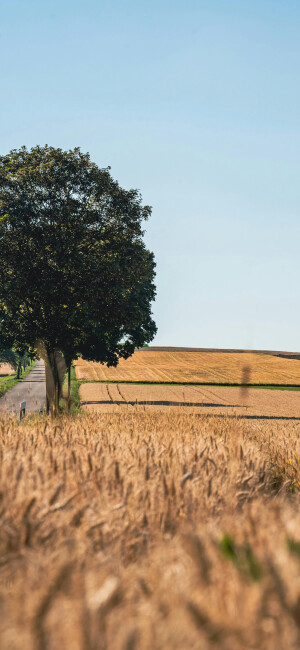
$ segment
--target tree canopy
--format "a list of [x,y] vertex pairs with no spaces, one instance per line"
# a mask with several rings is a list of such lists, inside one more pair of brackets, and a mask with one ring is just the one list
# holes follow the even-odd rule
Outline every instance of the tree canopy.
[[27,350],[21,352],[15,349],[8,349],[4,350],[0,350],[0,365],[6,363],[10,365],[17,373],[18,380],[22,374],[22,367],[25,371],[25,368],[31,363],[31,359],[29,354]]
[[116,365],[120,357],[128,358],[135,348],[151,341],[157,329],[151,315],[151,303],[155,295],[153,254],[146,249],[143,239],[142,223],[151,215],[151,207],[142,205],[140,193],[136,189],[125,190],[110,176],[110,167],[101,169],[77,148],[67,152],[46,145],[28,150],[24,147],[0,157],[0,338],[21,349],[43,349],[47,360],[54,374],[55,386],[59,385],[55,358],[58,352],[64,356],[67,366],[78,356]]

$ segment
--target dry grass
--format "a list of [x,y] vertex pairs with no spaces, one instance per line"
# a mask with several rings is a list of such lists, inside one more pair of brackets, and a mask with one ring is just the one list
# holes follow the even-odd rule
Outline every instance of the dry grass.
[[300,648],[300,523],[298,503],[300,442],[299,424],[254,422],[187,416],[179,410],[165,414],[133,410],[108,414],[91,413],[76,418],[19,425],[6,419],[0,420],[0,491],[1,495],[0,580],[0,648],[16,650],[60,650],[64,648],[87,650],[148,650],[163,649],[286,650]]
[[0,364],[0,376],[10,376],[15,374],[15,372],[13,368],[7,363],[2,363],[4,364]]
[[79,395],[85,410],[96,409],[102,412],[109,412],[126,409],[130,411],[134,406],[162,412],[173,409],[177,412],[180,405],[186,413],[218,415],[256,416],[274,418],[300,418],[300,391],[275,390],[232,387],[181,386],[89,383],[80,385]]
[[300,384],[300,362],[296,359],[290,359],[266,354],[248,353],[198,352],[137,350],[129,360],[121,360],[116,368],[110,368],[97,362],[89,362],[78,359],[75,364],[77,380],[111,380],[120,381],[189,382],[238,383],[269,384]]

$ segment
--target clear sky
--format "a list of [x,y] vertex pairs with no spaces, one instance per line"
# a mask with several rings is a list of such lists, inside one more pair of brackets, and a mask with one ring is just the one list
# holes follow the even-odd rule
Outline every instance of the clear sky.
[[47,144],[67,149],[79,146],[101,167],[111,166],[111,173],[124,188],[139,187],[145,203],[154,207],[145,235],[147,246],[154,251],[157,263],[157,298],[152,310],[159,329],[154,344],[166,345],[300,350],[300,274],[299,253],[300,231],[300,44],[300,0],[105,0],[0,0],[0,154],[24,145]]

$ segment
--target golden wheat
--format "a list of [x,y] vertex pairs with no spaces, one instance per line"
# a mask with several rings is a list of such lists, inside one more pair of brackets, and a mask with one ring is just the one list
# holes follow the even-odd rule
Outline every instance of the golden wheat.
[[73,419],[43,420],[20,424],[8,419],[0,419],[0,458],[1,526],[0,549],[0,648],[40,650],[68,648],[86,650],[106,649],[123,650],[188,649],[298,648],[300,641],[299,575],[300,523],[298,512],[298,495],[300,472],[299,424],[292,422],[247,421],[188,416],[182,410],[161,414],[135,409],[108,414],[90,413]]
[[10,376],[15,374],[15,371],[10,364],[6,363],[2,363],[1,365],[0,363],[0,376]]
[[109,412],[121,410],[130,410],[138,406],[142,409],[161,412],[172,410],[177,412],[179,406],[183,407],[186,413],[214,415],[241,416],[249,418],[259,417],[296,419],[300,419],[300,391],[275,390],[233,387],[201,386],[118,384],[87,383],[80,386],[79,393],[84,410],[98,409],[102,412]]
[[79,380],[98,380],[168,382],[249,383],[258,384],[300,384],[300,365],[299,360],[258,353],[237,353],[185,351],[136,350],[132,357],[126,360],[121,359],[117,367],[108,367],[104,364],[89,362],[79,359],[75,362],[76,375]]

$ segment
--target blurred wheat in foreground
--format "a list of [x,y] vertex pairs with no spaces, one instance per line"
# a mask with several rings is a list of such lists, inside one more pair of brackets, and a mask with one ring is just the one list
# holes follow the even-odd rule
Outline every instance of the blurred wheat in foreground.
[[73,419],[44,420],[18,425],[13,420],[1,419],[0,552],[0,648],[14,650],[75,650],[196,649],[297,649],[300,644],[300,518],[299,510],[300,460],[299,424],[218,419],[186,415],[181,409],[165,414],[136,411],[105,414],[90,413]]

